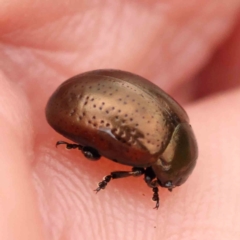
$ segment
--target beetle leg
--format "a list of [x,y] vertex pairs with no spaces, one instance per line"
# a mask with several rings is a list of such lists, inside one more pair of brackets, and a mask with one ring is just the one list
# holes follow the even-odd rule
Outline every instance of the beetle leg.
[[85,146],[83,147],[82,145],[78,144],[74,144],[63,141],[58,141],[56,144],[56,148],[58,145],[65,144],[67,149],[77,149],[81,150],[83,154],[87,159],[94,160],[99,160],[101,156],[98,152],[98,151],[91,147]]
[[95,160],[93,161],[98,160],[102,157],[101,156],[96,149],[86,146],[84,147],[82,147],[82,152],[86,158],[90,160]]
[[151,189],[152,187],[153,193],[153,195],[152,200],[156,202],[156,207],[155,205],[154,209],[158,209],[159,205],[159,199],[158,188],[159,184],[156,178],[156,176],[152,168],[150,167],[148,167],[145,172],[145,176],[144,179],[147,184]]
[[132,171],[115,171],[110,173],[110,175],[105,176],[103,180],[104,181],[99,182],[98,187],[98,188],[93,191],[99,192],[101,189],[105,189],[105,188],[110,181],[112,179],[125,178],[123,177],[136,176],[134,177],[140,176],[145,173],[145,169],[143,168],[138,168],[134,167],[133,169],[132,167]]
[[154,209],[158,209],[159,207],[159,200],[158,187],[155,187],[151,190],[153,190],[153,195],[152,200],[155,201],[156,201],[156,205],[155,205]]
[[101,189],[105,189],[105,188],[112,178],[112,176],[110,175],[108,175],[104,177],[103,181],[99,182],[98,184],[98,188],[93,191],[96,191],[97,194]]
[[[147,184],[150,188],[154,188],[158,186],[159,186],[159,184],[157,180],[155,179],[156,177],[155,173],[154,173],[152,168],[150,167],[148,167],[145,171],[145,175],[144,179]],[[154,179],[156,180],[153,180]]]
[[56,144],[56,148],[58,145],[65,144],[67,149],[74,149],[78,148],[80,150],[84,149],[83,148],[83,146],[79,144],[74,144],[63,141],[57,141]]
[[140,176],[145,173],[145,169],[143,168],[138,168],[134,167],[133,166],[132,171],[119,171],[111,172],[111,175],[113,179],[122,178],[130,176],[134,176],[135,177]]

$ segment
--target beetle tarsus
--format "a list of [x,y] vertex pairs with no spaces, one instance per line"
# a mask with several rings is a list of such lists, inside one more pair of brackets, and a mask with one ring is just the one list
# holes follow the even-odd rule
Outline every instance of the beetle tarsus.
[[154,209],[158,209],[159,207],[159,200],[158,187],[155,187],[151,190],[153,190],[153,195],[152,200],[156,202],[156,204],[154,208]]
[[97,194],[101,189],[105,189],[105,188],[112,178],[112,176],[110,175],[108,175],[104,177],[103,181],[99,182],[98,187],[98,188],[93,191],[96,191]]

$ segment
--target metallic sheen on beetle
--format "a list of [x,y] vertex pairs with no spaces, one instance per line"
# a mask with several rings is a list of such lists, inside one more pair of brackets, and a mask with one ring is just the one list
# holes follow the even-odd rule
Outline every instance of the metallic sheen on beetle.
[[51,96],[46,107],[46,117],[49,124],[59,133],[74,143],[58,141],[56,145],[65,144],[68,149],[76,148],[82,151],[85,157],[91,160],[98,160],[102,156],[121,164],[132,166],[131,171],[115,171],[106,176],[98,185],[97,192],[105,188],[111,179],[144,175],[144,180],[153,191],[153,199],[156,203],[155,209],[159,206],[158,186],[165,187],[171,191],[174,187],[179,186],[185,182],[195,167],[198,151],[196,140],[187,114],[179,104],[159,87],[142,77],[126,71],[104,69],[91,71],[75,76],[62,83]]

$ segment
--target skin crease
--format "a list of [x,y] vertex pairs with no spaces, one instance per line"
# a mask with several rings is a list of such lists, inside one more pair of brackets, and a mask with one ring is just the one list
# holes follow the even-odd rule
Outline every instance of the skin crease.
[[[193,239],[239,239],[240,206],[239,179],[240,160],[239,136],[240,70],[240,42],[239,0],[221,1],[194,0],[186,4],[186,1],[103,1],[42,1],[0,1],[0,112],[1,116],[0,173],[0,239],[10,240],[15,239],[50,239],[54,240],[83,239],[139,239],[160,239],[164,240]],[[160,207],[158,211],[153,210],[152,193],[140,177],[112,181],[107,188],[96,195],[93,191],[103,176],[114,170],[126,170],[130,168],[102,159],[97,162],[91,162],[85,159],[78,150],[68,151],[63,147],[55,148],[55,141],[65,139],[52,130],[45,120],[44,111],[45,105],[50,95],[61,82],[74,75],[85,71],[100,68],[112,68],[130,71],[141,75],[156,83],[182,104],[188,113],[199,145],[199,156],[196,168],[186,183],[171,193],[164,189],[160,189]]]

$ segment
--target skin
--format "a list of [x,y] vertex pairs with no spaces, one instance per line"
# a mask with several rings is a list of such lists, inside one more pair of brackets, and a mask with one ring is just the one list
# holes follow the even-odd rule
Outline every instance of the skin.
[[[239,239],[240,206],[239,179],[240,160],[239,136],[240,70],[240,42],[239,0],[219,1],[194,0],[187,4],[183,1],[168,1],[159,3],[143,1],[108,1],[57,1],[8,1],[0,0],[0,110],[1,115],[0,160],[0,239],[38,239],[148,239]],[[188,113],[199,144],[199,156],[196,168],[186,183],[171,193],[164,189],[160,189],[160,207],[158,211],[152,209],[154,203],[150,201],[152,193],[140,177],[112,181],[106,189],[96,195],[93,191],[103,176],[114,170],[128,170],[129,168],[103,159],[98,162],[87,161],[78,150],[67,151],[62,146],[56,149],[54,145],[57,140],[66,140],[51,129],[45,120],[44,109],[49,96],[62,81],[78,73],[97,68],[112,68],[121,69],[137,73],[153,81],[170,94],[182,104]]]

